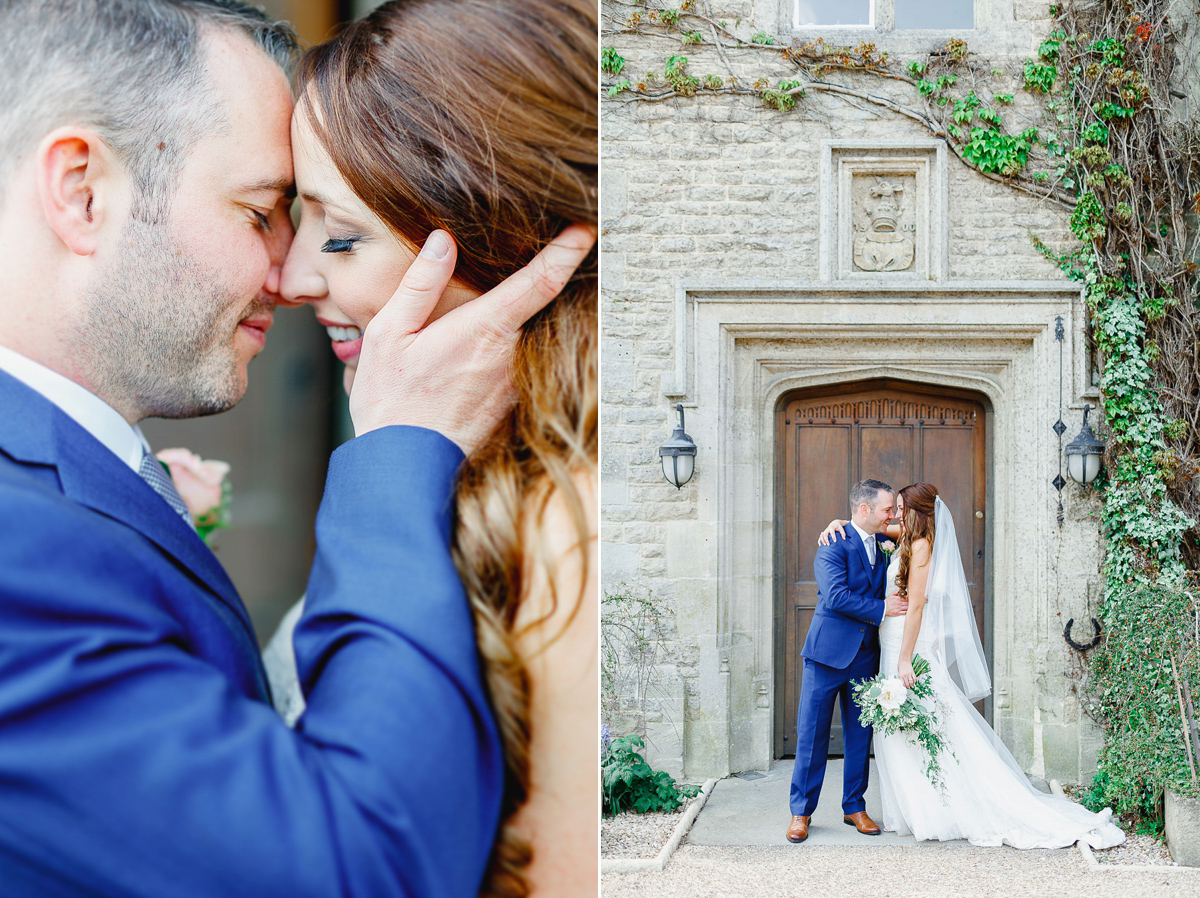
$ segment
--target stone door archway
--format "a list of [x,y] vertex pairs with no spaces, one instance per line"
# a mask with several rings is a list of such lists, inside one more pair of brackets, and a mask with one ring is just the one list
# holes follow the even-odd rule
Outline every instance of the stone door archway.
[[[773,755],[779,757],[794,754],[795,717],[803,666],[800,652],[817,602],[813,565],[817,534],[832,518],[846,516],[848,488],[856,481],[871,476],[899,487],[921,480],[935,484],[954,517],[977,623],[990,658],[990,635],[985,604],[987,439],[986,427],[988,399],[977,393],[891,380],[874,380],[793,391],[780,398],[776,411],[775,558],[775,711],[773,725]],[[831,754],[841,754],[840,717],[835,716]]]

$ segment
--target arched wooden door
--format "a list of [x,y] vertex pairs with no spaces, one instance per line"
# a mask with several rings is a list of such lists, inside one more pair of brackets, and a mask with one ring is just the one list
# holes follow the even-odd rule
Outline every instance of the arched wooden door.
[[[894,381],[874,381],[791,393],[782,398],[777,413],[775,684],[774,756],[794,755],[796,713],[804,662],[800,653],[815,611],[817,592],[813,566],[817,535],[831,519],[848,516],[848,494],[852,483],[865,478],[881,479],[897,489],[919,480],[934,484],[953,515],[977,621],[985,646],[990,646],[985,624],[986,419],[982,396]],[[842,754],[840,711],[836,713],[830,754]]]

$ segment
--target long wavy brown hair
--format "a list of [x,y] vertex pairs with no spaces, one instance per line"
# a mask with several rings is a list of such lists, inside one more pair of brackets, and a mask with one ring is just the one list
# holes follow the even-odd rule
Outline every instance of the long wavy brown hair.
[[[298,102],[347,184],[392,230],[416,248],[435,227],[452,233],[459,245],[455,278],[484,293],[526,263],[569,223],[597,223],[597,6],[594,0],[408,0],[388,3],[304,56],[298,69]],[[597,263],[594,249],[560,296],[525,325],[511,364],[518,402],[485,444],[467,460],[459,478],[454,554],[473,610],[484,673],[505,749],[506,779],[502,823],[480,894],[513,898],[529,893],[524,871],[532,857],[529,845],[511,823],[529,793],[530,690],[525,663],[518,649],[517,612],[538,547],[526,544],[552,496],[562,501],[574,523],[585,565],[592,530],[576,478],[595,478],[597,450]],[[555,597],[573,603],[568,625],[584,595]]]
[[897,583],[906,595],[911,563],[913,541],[923,538],[928,539],[931,549],[935,538],[935,501],[938,495],[937,488],[931,484],[919,482],[902,488],[898,494],[904,505],[902,534],[897,549],[900,558],[897,573]]

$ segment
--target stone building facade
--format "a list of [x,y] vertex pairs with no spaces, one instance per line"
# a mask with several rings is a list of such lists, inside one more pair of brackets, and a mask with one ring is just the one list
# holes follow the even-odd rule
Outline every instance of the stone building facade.
[[[1063,638],[1064,624],[1074,618],[1076,641],[1086,641],[1100,597],[1099,502],[1074,483],[1062,489],[1063,521],[1058,523],[1060,447],[1080,429],[1084,403],[1097,404],[1080,290],[1034,247],[1031,234],[1057,249],[1072,245],[1067,210],[978,174],[914,120],[851,94],[811,90],[791,111],[779,112],[752,95],[708,94],[648,102],[622,92],[602,102],[602,568],[605,591],[650,593],[671,607],[666,652],[659,660],[647,731],[651,762],[691,781],[769,767],[794,737],[797,630],[811,611],[813,522],[846,515],[845,490],[860,475],[937,483],[955,514],[995,685],[984,711],[1028,773],[1080,782],[1093,773],[1101,734],[1079,706],[1080,659]],[[892,0],[874,0],[874,27],[797,29],[794,0],[707,4],[748,45],[754,34],[853,45],[867,37],[897,59],[917,59],[957,36],[1002,72],[1017,72],[1050,28],[1046,3],[968,1],[973,28],[950,31],[896,29]],[[680,30],[644,24],[637,34],[623,28],[630,13],[657,5],[604,1],[602,45],[620,50],[630,80],[663,68],[665,54],[686,54],[689,72],[775,83],[793,71],[770,49],[711,45],[680,46]],[[698,450],[694,478],[679,491],[664,480],[657,451],[675,425],[678,402]],[[909,85],[837,72],[827,80],[917,109],[921,101]],[[1053,428],[1061,410],[1067,430],[1061,441]],[[1018,96],[1012,116],[1034,114]]]

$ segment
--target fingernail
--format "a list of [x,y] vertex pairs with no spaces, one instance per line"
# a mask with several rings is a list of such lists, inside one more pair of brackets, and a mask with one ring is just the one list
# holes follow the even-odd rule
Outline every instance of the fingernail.
[[451,241],[446,233],[439,230],[430,234],[422,248],[420,255],[433,260],[443,260],[451,250]]

